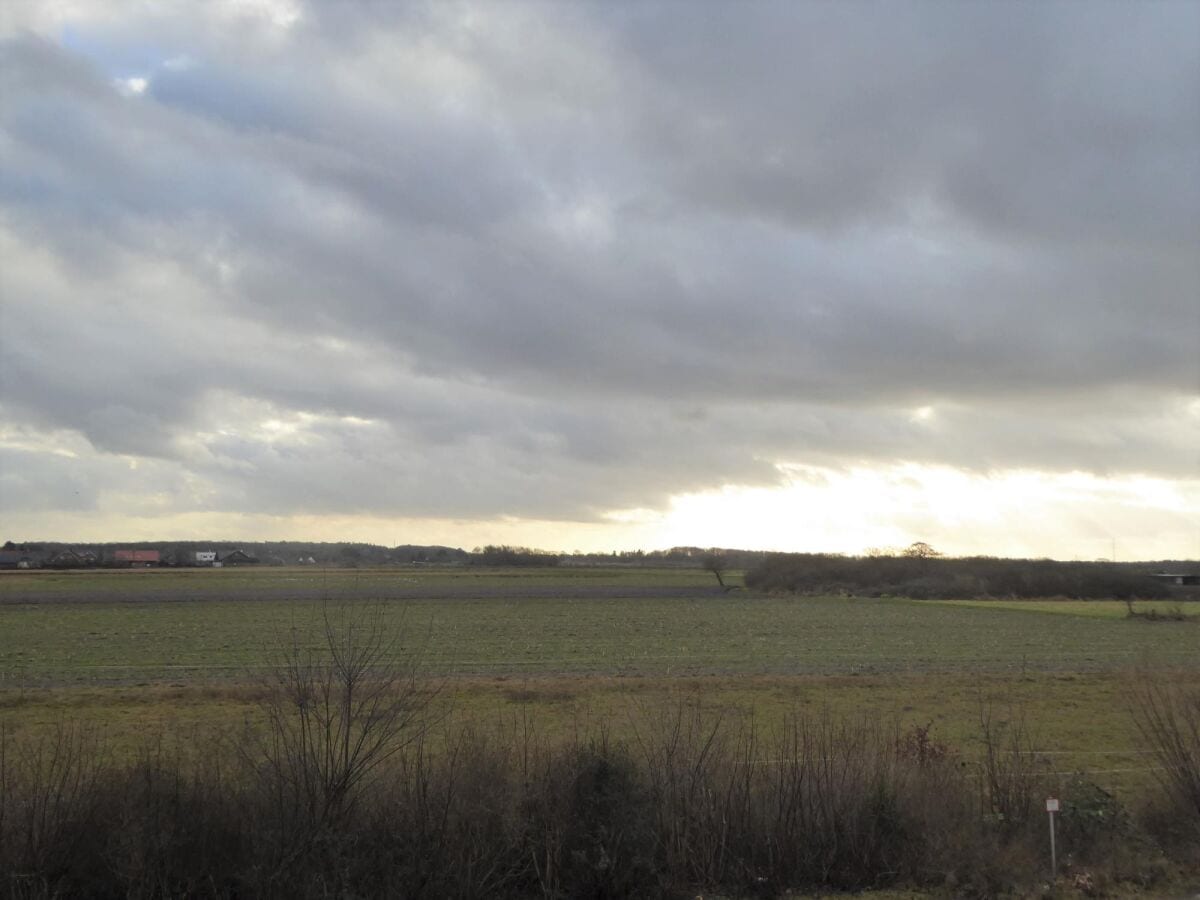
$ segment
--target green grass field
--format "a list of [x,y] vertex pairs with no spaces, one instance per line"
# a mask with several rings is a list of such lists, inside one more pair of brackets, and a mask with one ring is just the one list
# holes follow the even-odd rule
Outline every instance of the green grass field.
[[[1125,602],[1108,600],[972,600],[931,601],[955,606],[994,609],[1009,609],[1023,611],[1111,619],[1125,619],[1130,609]],[[1200,603],[1165,600],[1143,601],[1134,601],[1134,610],[1139,613],[1151,613],[1168,614],[1178,610],[1185,614],[1200,618]]]
[[13,571],[0,573],[0,604],[51,599],[78,602],[108,599],[120,601],[154,599],[179,600],[226,598],[251,599],[271,595],[339,598],[450,593],[454,595],[552,592],[561,595],[596,587],[612,593],[639,592],[655,589],[708,588],[716,585],[711,574],[696,569],[676,568],[613,568],[527,568],[421,567],[378,569],[328,569],[312,567],[250,567],[215,569],[188,569]]
[[330,571],[260,569],[42,574],[0,578],[0,677],[6,686],[150,682],[242,677],[268,662],[272,650],[294,628],[315,641],[323,604],[375,609],[407,648],[419,650],[431,672],[456,675],[521,674],[602,674],[657,675],[1080,672],[1107,671],[1132,665],[1179,666],[1195,662],[1200,654],[1200,630],[1191,623],[1148,623],[1124,619],[1124,604],[1112,602],[909,601],[900,599],[800,598],[720,592],[707,573],[691,570],[602,569]]
[[1128,621],[1123,603],[931,601],[763,596],[744,591],[721,592],[706,571],[615,569],[474,570],[470,569],[332,570],[271,569],[19,574],[0,576],[0,720],[19,731],[66,718],[94,720],[130,740],[157,726],[180,733],[254,715],[253,681],[294,628],[305,644],[319,641],[322,608],[377,613],[407,652],[418,652],[428,672],[447,680],[447,695],[461,712],[480,719],[530,711],[549,729],[579,728],[579,722],[621,722],[688,697],[736,715],[752,710],[767,722],[787,712],[822,708],[935,726],[935,736],[968,747],[984,705],[1004,717],[1025,716],[1058,766],[1102,771],[1111,785],[1132,784],[1149,777],[1124,702],[1123,685],[1134,667],[1174,680],[1200,683],[1200,623]]

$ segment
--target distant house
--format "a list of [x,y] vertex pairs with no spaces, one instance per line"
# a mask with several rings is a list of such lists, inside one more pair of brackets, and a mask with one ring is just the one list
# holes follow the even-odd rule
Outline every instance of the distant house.
[[136,567],[147,567],[158,566],[161,562],[159,550],[118,549],[114,554],[114,563],[119,566]]
[[0,550],[0,569],[25,569],[32,568],[34,564],[34,560],[29,553],[23,551],[11,550]]
[[222,566],[237,565],[245,565],[256,564],[260,561],[255,557],[251,556],[240,549],[236,549],[220,556],[219,561]]
[[80,568],[90,564],[79,552],[69,548],[65,548],[51,554],[43,563],[46,568]]
[[213,566],[217,561],[217,555],[216,551],[195,551],[194,556],[194,564],[198,566]]
[[1200,585],[1200,574],[1194,573],[1153,573],[1151,577],[1162,582],[1169,584],[1182,586],[1187,585],[1191,586]]

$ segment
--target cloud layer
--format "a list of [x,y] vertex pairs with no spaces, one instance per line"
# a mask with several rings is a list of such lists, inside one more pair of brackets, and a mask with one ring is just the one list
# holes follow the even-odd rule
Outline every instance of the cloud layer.
[[982,472],[1019,468],[1196,480],[1200,470],[1200,10],[1192,3],[985,5],[979,4],[332,4],[212,3],[11,7],[0,57],[0,274],[3,508],[85,512],[100,485],[141,462],[130,503],[169,512],[595,520],[616,509],[664,507],[672,496],[730,484],[774,485],[788,464],[847,468],[908,462]]

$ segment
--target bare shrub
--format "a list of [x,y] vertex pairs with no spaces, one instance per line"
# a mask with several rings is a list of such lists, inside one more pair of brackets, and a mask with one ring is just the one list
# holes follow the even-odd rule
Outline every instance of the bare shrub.
[[849,593],[869,596],[900,595],[918,598],[1005,597],[1066,597],[1082,599],[1161,599],[1171,597],[1170,588],[1150,578],[1140,565],[1008,559],[985,557],[946,559],[927,546],[914,545],[900,555],[873,555],[850,557],[828,554],[769,554],[745,574],[745,584],[752,589],[804,593]]
[[932,736],[932,720],[923,726],[914,725],[898,733],[896,740],[896,749],[901,758],[915,762],[920,766],[927,767],[941,762],[952,756],[952,748],[944,742],[936,739]]
[[265,727],[248,730],[237,746],[239,757],[257,775],[254,800],[270,826],[265,832],[275,845],[275,861],[268,880],[280,877],[305,854],[315,861],[345,836],[345,826],[369,782],[383,764],[421,737],[433,719],[437,687],[423,677],[418,652],[400,645],[401,634],[390,632],[380,607],[326,606],[322,608],[321,633],[315,647],[304,643],[301,630],[293,628],[269,674],[263,704]]
[[139,748],[132,763],[111,773],[105,786],[105,862],[119,893],[127,897],[162,897],[235,894],[237,873],[244,865],[248,841],[243,831],[238,786],[232,782],[219,754],[198,752],[198,748],[212,745],[207,735],[194,734],[190,752],[158,735]]
[[1161,610],[1152,608],[1145,611],[1135,610],[1132,601],[1126,601],[1128,611],[1126,618],[1138,620],[1145,622],[1154,622],[1191,623],[1196,621],[1200,616],[1186,614],[1181,605],[1177,603],[1167,609]]
[[905,880],[917,883],[942,883],[979,838],[978,810],[946,748],[925,735],[917,753],[903,733],[874,721],[837,719],[828,714],[790,716],[775,728],[763,729],[752,720],[732,721],[726,717],[705,717],[699,705],[692,702],[647,730],[640,739],[653,796],[662,866],[677,887],[700,888],[717,884],[745,894],[767,896],[806,886],[857,888]]
[[1030,733],[1020,710],[1011,710],[1006,720],[998,721],[990,705],[980,704],[980,742],[983,750],[980,765],[981,792],[992,823],[1005,838],[1011,839],[1026,829],[1036,816],[1040,817],[1041,803],[1048,789],[1046,761],[1035,753]]
[[536,886],[520,813],[523,783],[520,777],[522,746],[511,732],[482,733],[472,728],[447,728],[443,734],[425,733],[387,763],[385,777],[379,778],[369,802],[361,805],[353,823],[354,843],[344,851],[342,862],[346,883],[359,896],[399,895],[408,898],[481,898],[533,895]]
[[708,714],[696,699],[681,699],[666,714],[642,710],[634,724],[635,743],[640,752],[651,794],[662,867],[685,885],[696,887],[722,883],[726,873],[731,823],[727,816],[726,793],[718,793],[719,775],[730,767],[733,757],[728,723],[722,714]]
[[1200,688],[1176,685],[1147,674],[1138,674],[1130,683],[1127,694],[1131,714],[1142,739],[1153,753],[1158,765],[1155,773],[1167,797],[1182,816],[1187,827],[1195,833],[1200,833]]
[[[671,897],[713,893],[765,898],[805,890],[931,887],[965,898],[1020,893],[1045,871],[1045,819],[1039,803],[1051,777],[1018,713],[1004,721],[982,706],[979,780],[965,773],[962,756],[923,727],[902,728],[877,720],[800,712],[763,725],[750,714],[705,707],[699,696],[635,711],[629,743],[583,726],[568,740],[543,741],[523,714],[488,729],[436,721],[432,690],[419,679],[410,653],[395,653],[370,618],[356,617],[348,639],[340,620],[329,614],[314,648],[294,638],[272,683],[260,732],[223,748],[201,735],[147,743],[135,758],[109,765],[101,742],[88,730],[65,726],[43,738],[13,742],[0,729],[0,891],[13,898],[95,896],[142,898],[171,896],[468,898]],[[1116,799],[1081,776],[1064,785],[1060,850],[1090,868],[1070,872],[1098,890],[1113,880],[1160,885],[1165,855],[1139,833]],[[1143,733],[1159,753],[1171,803],[1157,809],[1177,830],[1185,804],[1196,799],[1179,773],[1195,772],[1200,691],[1148,681],[1137,685]],[[1190,838],[1176,830],[1170,859],[1190,861],[1198,846],[1192,805]]]
[[761,766],[760,803],[770,815],[760,825],[759,839],[768,854],[757,863],[755,879],[767,879],[776,889],[801,885],[825,885],[851,889],[903,880],[925,881],[932,870],[945,864],[931,861],[928,850],[947,841],[946,825],[958,826],[964,807],[955,802],[966,797],[949,767],[930,759],[922,763],[903,756],[896,730],[877,721],[834,718],[826,712],[817,716],[793,715],[768,736],[769,755],[776,761]]
[[541,894],[551,897],[627,898],[653,896],[659,887],[652,798],[640,768],[626,744],[612,741],[605,730],[585,741],[574,741],[550,756],[529,786],[524,806],[530,855]]
[[100,865],[98,822],[101,810],[100,798],[108,755],[100,734],[94,728],[61,720],[46,734],[17,741],[0,732],[0,872],[7,872],[11,894],[34,896],[77,893]]

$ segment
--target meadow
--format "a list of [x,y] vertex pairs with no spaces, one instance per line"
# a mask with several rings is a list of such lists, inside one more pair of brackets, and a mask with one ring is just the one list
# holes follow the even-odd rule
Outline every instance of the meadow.
[[518,707],[555,729],[574,728],[580,720],[622,722],[633,707],[660,706],[684,696],[701,698],[713,707],[773,718],[797,708],[822,706],[933,727],[939,738],[969,746],[985,704],[1004,708],[1004,717],[1026,716],[1047,753],[1057,754],[1059,766],[1097,769],[1116,787],[1135,785],[1145,778],[1122,689],[1135,667],[1177,681],[1200,682],[1200,625],[1127,620],[1125,604],[1113,601],[951,601],[775,596],[719,589],[710,573],[697,570],[615,568],[491,570],[473,568],[362,570],[261,569],[117,571],[11,574],[0,577],[0,719],[18,731],[52,723],[65,715],[102,722],[119,740],[157,724],[176,730],[217,724],[253,713],[256,681],[287,642],[319,643],[322,609],[351,609],[376,614],[405,654],[416,654],[425,672],[445,680],[458,708],[484,720]]
[[322,606],[347,604],[373,609],[434,674],[459,676],[532,675],[726,676],[731,675],[842,675],[956,673],[1102,672],[1135,666],[1188,666],[1200,652],[1200,628],[1125,620],[1125,604],[1103,601],[919,601],[900,599],[771,596],[719,590],[708,573],[692,570],[552,569],[512,572],[457,570],[301,572],[265,569],[51,574],[0,578],[0,677],[7,688],[240,678],[266,663],[271,651],[296,630],[307,640],[315,639]]
[[[94,817],[93,833],[113,834],[116,821],[140,821],[149,834],[175,829],[153,859],[181,878],[200,848],[227,847],[195,871],[239,870],[236,885],[212,894],[277,891],[254,880],[263,860],[312,848],[329,823],[289,836],[298,812],[277,809],[255,784],[276,784],[259,768],[238,768],[270,722],[271,676],[290,648],[320,650],[326,618],[386,636],[398,658],[415,662],[437,693],[427,711],[439,725],[391,766],[345,826],[355,833],[303,878],[342,870],[349,859],[388,879],[397,832],[373,833],[374,816],[417,815],[404,840],[456,847],[465,863],[434,866],[439,878],[463,871],[467,888],[427,881],[431,872],[407,872],[399,883],[427,892],[482,891],[469,865],[482,839],[505,861],[505,890],[517,897],[620,872],[599,858],[576,872],[568,868],[601,844],[646,862],[608,822],[655,821],[654,834],[640,834],[655,864],[642,875],[679,885],[730,885],[753,894],[764,870],[783,885],[948,884],[970,877],[986,891],[1029,882],[1039,870],[1035,792],[1063,792],[1085,824],[1097,810],[1150,808],[1162,770],[1130,712],[1149,683],[1200,691],[1200,620],[1128,619],[1126,604],[1110,601],[945,601],[759,594],[744,588],[739,572],[726,576],[729,592],[698,569],[572,568],[505,570],[468,568],[359,570],[253,569],[10,573],[0,576],[0,747],[21,763],[4,777],[36,800],[40,784],[55,784],[60,761],[108,760],[102,774],[55,815],[65,829],[77,815]],[[19,857],[44,875],[43,895],[72,894],[97,864],[125,891],[159,877],[104,841],[58,861]],[[1108,840],[1127,840],[1119,823],[1078,842],[1116,883],[1150,884],[1187,876],[1194,861],[1135,850],[1111,864]],[[832,760],[852,768],[873,759],[881,770],[815,784],[791,797],[788,815],[811,815],[833,803],[833,830],[850,828],[848,843],[814,819],[799,839],[770,816],[781,794]],[[890,831],[874,811],[876,778],[889,785],[906,826]],[[495,833],[476,834],[477,794],[497,790]],[[602,816],[577,850],[561,841],[581,816]],[[449,818],[418,800],[440,784],[457,811]],[[798,850],[796,859],[757,856],[778,840]],[[1013,797],[1024,797],[1018,832],[1004,825]],[[613,771],[630,780],[613,796],[605,786]],[[236,798],[258,810],[248,828]],[[536,861],[557,858],[557,882]],[[536,757],[540,774],[532,781],[521,774]],[[45,846],[69,848],[68,829]],[[737,814],[746,818],[732,833],[722,823]],[[689,755],[719,746],[710,763]],[[216,830],[188,836],[195,820]],[[709,822],[685,836],[683,822]]]

